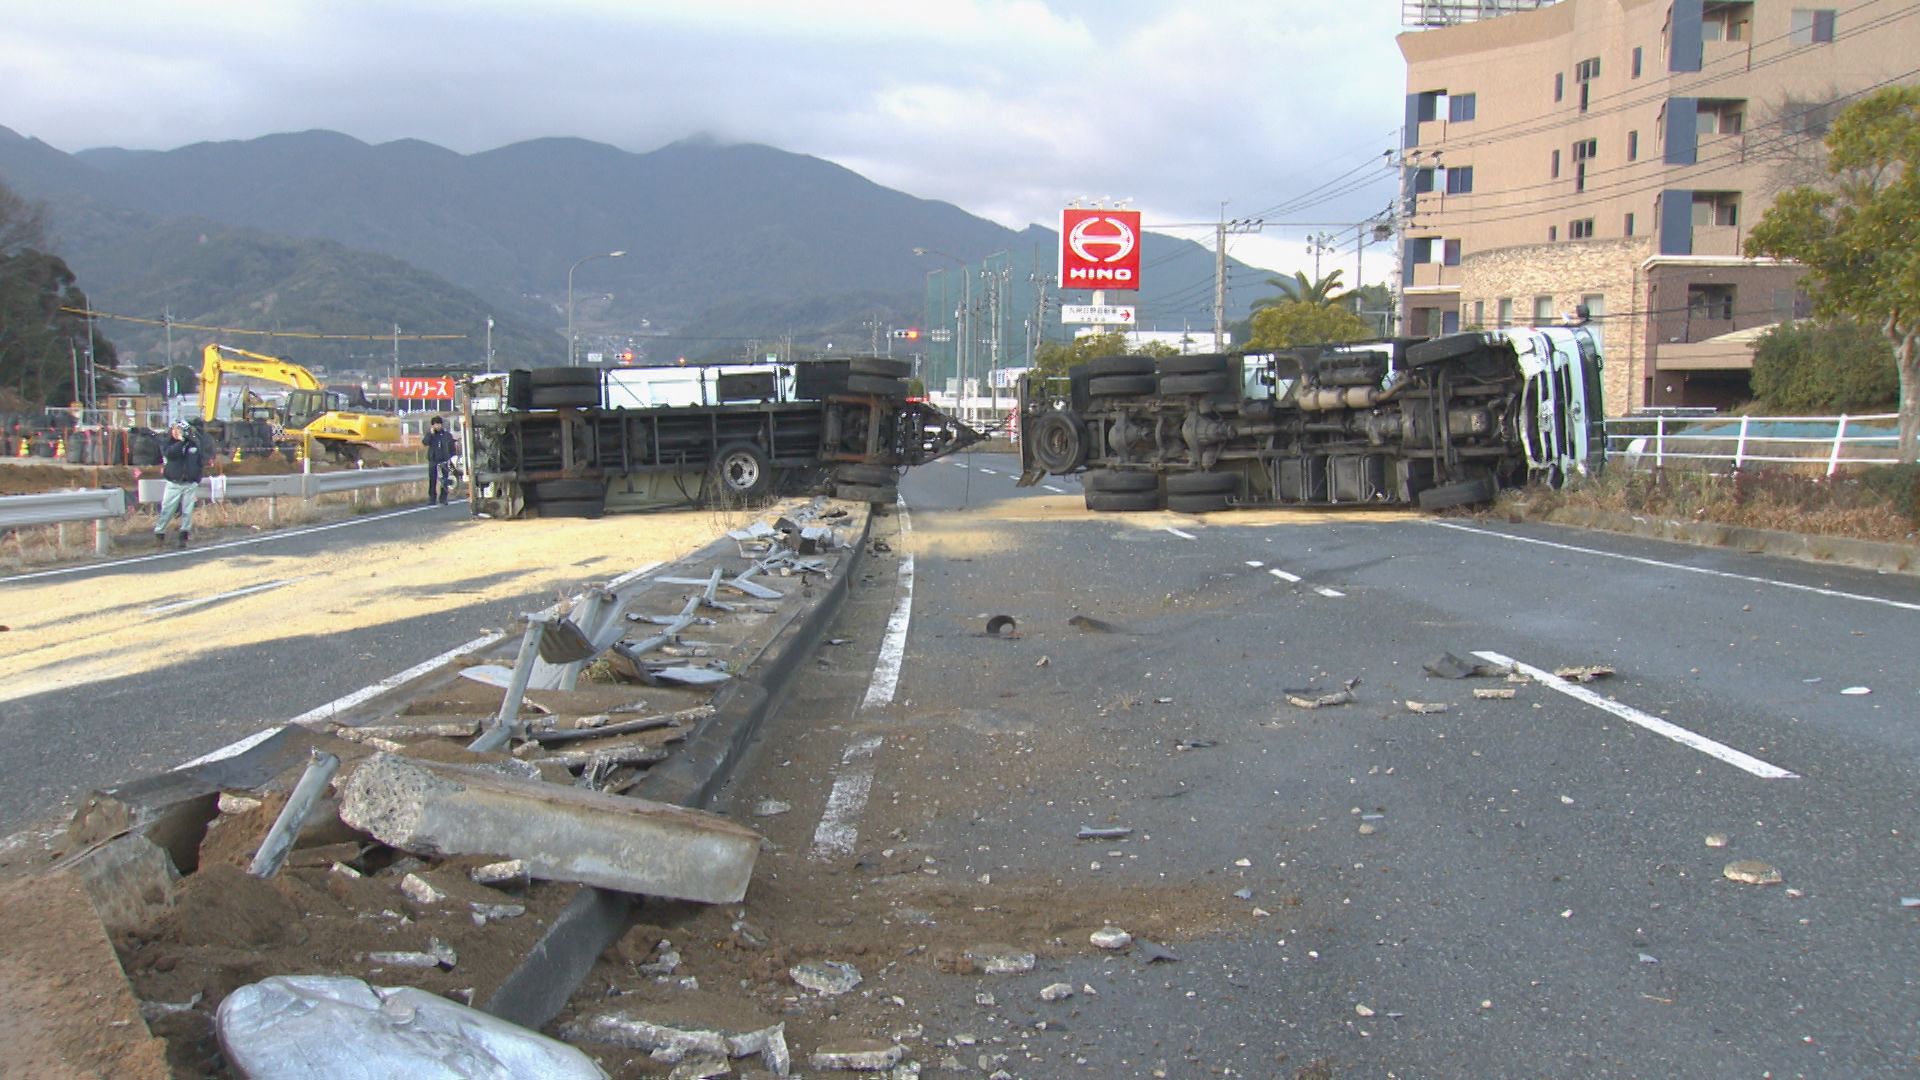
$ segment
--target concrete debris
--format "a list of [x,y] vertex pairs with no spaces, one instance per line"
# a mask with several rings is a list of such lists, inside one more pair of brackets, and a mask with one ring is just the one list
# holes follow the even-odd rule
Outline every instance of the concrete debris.
[[789,812],[792,808],[790,803],[773,799],[763,799],[754,806],[752,813],[754,817],[766,817],[777,816]]
[[1113,927],[1105,927],[1090,934],[1090,942],[1097,948],[1110,951],[1126,949],[1133,941],[1132,935],[1125,930]]
[[822,1070],[878,1072],[888,1070],[899,1064],[905,1055],[905,1048],[899,1044],[872,1040],[850,1040],[821,1046],[809,1055],[810,1068]]
[[668,1080],[710,1080],[732,1076],[733,1072],[730,1062],[724,1057],[704,1056],[684,1059],[672,1069],[668,1076]]
[[148,923],[153,916],[172,906],[179,874],[167,852],[142,835],[125,835],[64,860],[60,868],[73,875],[85,891],[102,925],[110,932],[135,929]]
[[1086,840],[1090,839],[1109,840],[1123,839],[1131,836],[1133,829],[1129,827],[1081,827],[1076,834],[1077,839]]
[[366,961],[386,967],[431,968],[450,970],[457,966],[458,956],[452,947],[436,939],[431,939],[429,949],[425,951],[379,951],[366,953]]
[[1325,693],[1311,689],[1288,691],[1285,696],[1289,704],[1302,709],[1315,709],[1352,703],[1355,699],[1351,691],[1346,689]]
[[711,903],[736,903],[743,899],[762,843],[759,834],[720,816],[639,799],[618,797],[581,789],[494,776],[478,769],[378,754],[361,763],[346,781],[340,805],[340,819],[394,848],[425,855],[493,854],[522,859],[532,877],[578,882],[623,892]]
[[489,904],[475,901],[469,904],[471,912],[481,921],[510,919],[522,916],[527,912],[524,904]]
[[1358,826],[1357,831],[1359,835],[1365,836],[1374,835],[1377,831],[1377,826],[1370,822],[1364,822]]
[[789,969],[789,976],[795,984],[825,996],[835,996],[849,992],[861,983],[863,977],[853,965],[837,961],[812,961],[795,965]]
[[568,1039],[609,1044],[647,1052],[656,1063],[675,1066],[691,1060],[704,1061],[759,1057],[767,1070],[782,1077],[790,1073],[791,1059],[783,1024],[734,1034],[714,1029],[678,1027],[623,1013],[610,1013],[573,1021],[561,1030]]
[[1485,700],[1511,700],[1517,696],[1517,691],[1510,688],[1474,688],[1473,693],[1475,698]]
[[1363,1018],[1369,1018],[1375,1016],[1375,1010],[1364,1004],[1356,1004],[1355,1009],[1355,1014]]
[[644,975],[660,978],[670,977],[677,971],[682,961],[682,956],[663,941],[660,946],[655,959],[639,966],[638,971]]
[[1567,666],[1556,668],[1553,675],[1571,682],[1584,683],[1615,675],[1614,669],[1608,666],[1598,665],[1587,665],[1585,666]]
[[1728,864],[1723,869],[1723,874],[1727,879],[1752,885],[1770,885],[1782,883],[1784,879],[1780,870],[1768,863],[1758,860],[1739,860]]
[[232,815],[248,813],[260,808],[263,804],[261,799],[241,795],[230,792],[221,792],[217,799],[217,808],[222,815]]
[[433,905],[446,901],[446,893],[435,887],[417,874],[409,873],[402,880],[399,886],[401,892],[409,899],[421,905]]
[[1075,991],[1069,983],[1057,982],[1043,987],[1039,995],[1043,1001],[1056,1002],[1072,997]]
[[975,993],[975,1001],[977,1005],[988,1008],[992,1008],[997,1005],[997,1001],[995,997],[992,993],[984,992]]
[[1425,662],[1423,666],[1424,670],[1435,676],[1448,679],[1463,679],[1471,677],[1501,677],[1513,672],[1511,666],[1461,658],[1447,651],[1440,656]]
[[1407,710],[1412,713],[1419,714],[1437,714],[1449,712],[1450,706],[1446,703],[1430,703],[1407,699],[1404,704]]
[[506,1021],[414,987],[376,988],[356,978],[321,976],[275,976],[238,989],[224,999],[216,1013],[216,1031],[223,1056],[236,1075],[243,1077],[319,1078],[346,1076],[538,1076],[555,1080],[605,1080],[607,1074],[578,1049]]
[[1712,848],[1724,848],[1728,846],[1729,842],[1729,838],[1727,834],[1721,833],[1712,833],[1707,835],[1704,839],[1705,846]]
[[1250,888],[1243,888],[1235,891],[1232,895],[1237,899],[1243,900],[1251,900],[1254,894]]
[[986,974],[1023,974],[1032,970],[1037,960],[1033,953],[1008,946],[995,944],[983,944],[968,948],[965,952],[965,957]]
[[470,879],[479,884],[497,887],[523,887],[529,882],[529,873],[527,864],[524,860],[514,859],[474,867],[469,873]]

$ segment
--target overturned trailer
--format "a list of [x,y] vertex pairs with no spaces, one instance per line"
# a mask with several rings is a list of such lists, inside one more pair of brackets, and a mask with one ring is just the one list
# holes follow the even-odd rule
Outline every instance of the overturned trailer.
[[554,367],[467,377],[460,393],[472,512],[487,517],[594,516],[612,510],[678,505],[735,504],[823,487],[837,497],[875,503],[893,502],[900,471],[970,445],[982,437],[966,425],[908,394],[909,362],[883,356],[821,361],[647,368]]
[[1064,380],[1023,379],[1020,389],[1023,487],[1051,475],[1080,474],[1088,508],[1101,511],[1154,510],[1204,512],[1237,506],[1384,504],[1438,509],[1489,501],[1500,488],[1537,480],[1553,483],[1599,468],[1604,450],[1600,338],[1591,327],[1508,328],[1413,342],[1401,340],[1314,347],[1266,354],[1104,357],[1075,366]]

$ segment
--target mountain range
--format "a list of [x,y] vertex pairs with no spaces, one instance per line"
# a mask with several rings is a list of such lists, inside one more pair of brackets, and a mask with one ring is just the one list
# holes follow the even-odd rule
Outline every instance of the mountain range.
[[[122,348],[148,366],[162,354],[163,322],[274,332],[269,338],[176,328],[174,358],[190,363],[200,344],[213,339],[323,367],[409,367],[467,367],[485,362],[485,324],[492,319],[496,363],[506,366],[565,363],[569,269],[581,351],[635,347],[649,362],[754,356],[783,341],[800,351],[864,351],[890,328],[937,324],[959,297],[959,263],[1005,267],[1008,342],[1017,342],[1039,291],[1032,279],[1052,273],[1056,233],[1039,226],[1015,231],[951,205],[891,190],[825,160],[768,147],[689,139],[643,154],[578,139],[538,139],[468,156],[413,139],[372,145],[335,132],[313,131],[152,151],[95,149],[69,154],[0,126],[0,180],[50,207],[56,251],[68,261],[97,310],[130,317],[104,328]],[[1141,326],[1211,328],[1213,254],[1200,244],[1148,233],[1143,250],[1143,291],[1123,298],[1141,309]],[[1229,259],[1231,280],[1249,284],[1271,273]],[[1242,288],[1227,316],[1239,320],[1259,290]],[[1065,336],[1056,314],[1042,319],[1049,336]],[[464,341],[419,341],[417,335],[466,334]]]

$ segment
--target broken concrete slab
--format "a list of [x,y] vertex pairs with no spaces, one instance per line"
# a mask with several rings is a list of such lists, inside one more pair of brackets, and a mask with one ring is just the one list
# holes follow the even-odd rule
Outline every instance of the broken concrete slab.
[[647,1052],[656,1063],[675,1065],[688,1058],[743,1058],[759,1056],[767,1070],[781,1077],[790,1074],[791,1060],[783,1023],[752,1031],[732,1033],[715,1028],[660,1022],[626,1013],[606,1013],[574,1021],[563,1027],[563,1034],[570,1040],[599,1042]]
[[611,796],[582,789],[504,778],[475,769],[379,754],[358,765],[346,783],[341,803],[341,819],[393,847],[423,855],[495,855],[524,860],[532,877],[583,883],[624,892],[711,903],[733,903],[744,898],[762,840],[757,833],[721,816],[638,799]]
[[888,1070],[899,1064],[905,1054],[905,1048],[901,1044],[867,1039],[857,1039],[823,1045],[809,1055],[809,1066],[818,1070],[855,1071],[878,1072]]
[[156,913],[172,905],[179,873],[167,852],[141,835],[124,835],[63,860],[55,869],[70,875],[83,886],[102,925],[109,931],[124,931],[147,924]]

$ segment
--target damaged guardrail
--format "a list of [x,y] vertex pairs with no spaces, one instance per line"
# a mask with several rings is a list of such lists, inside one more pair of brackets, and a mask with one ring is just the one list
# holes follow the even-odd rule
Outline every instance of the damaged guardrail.
[[[306,498],[405,483],[421,483],[427,479],[427,466],[414,465],[326,472],[308,472],[254,476],[217,476],[204,478],[200,484],[200,498],[212,501],[245,498],[293,497]],[[138,484],[138,503],[159,503],[165,493],[164,479],[143,478]]]

